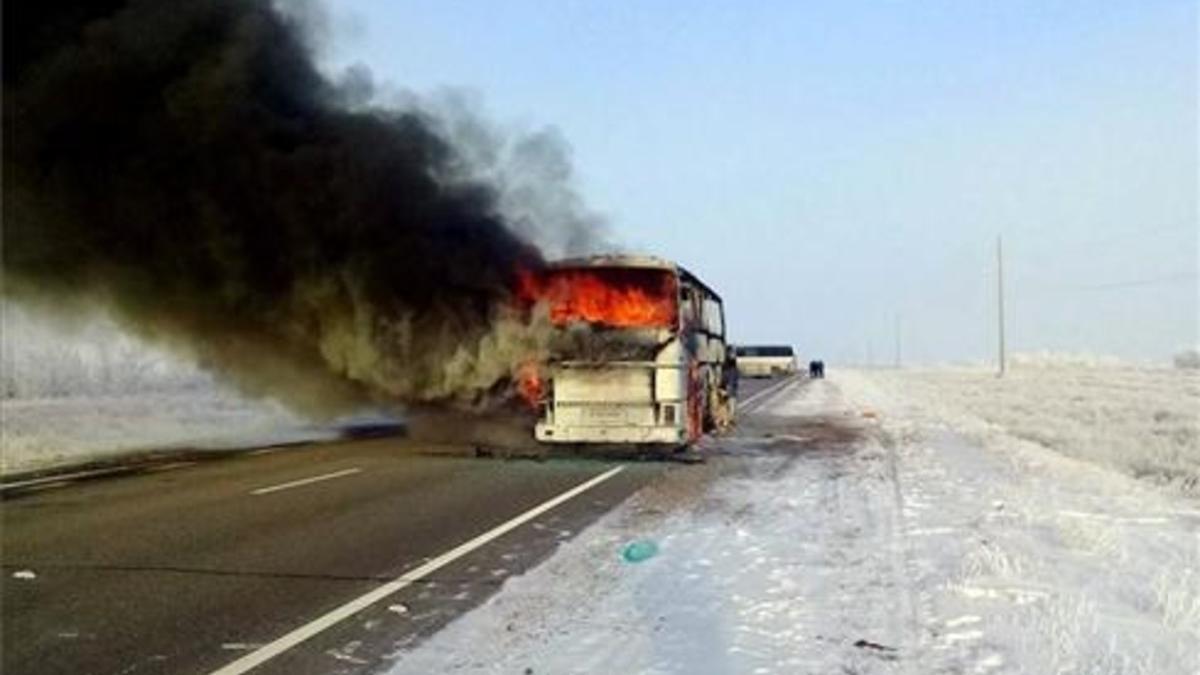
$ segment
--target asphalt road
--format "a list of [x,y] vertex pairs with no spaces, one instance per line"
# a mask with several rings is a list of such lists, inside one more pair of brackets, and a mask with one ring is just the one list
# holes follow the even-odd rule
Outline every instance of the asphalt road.
[[[5,674],[74,674],[211,673],[270,647],[293,630],[323,620],[313,636],[281,649],[252,670],[256,673],[369,673],[388,669],[390,655],[421,640],[491,595],[508,576],[526,571],[552,553],[555,547],[674,464],[655,462],[619,462],[597,458],[485,459],[426,454],[420,445],[398,438],[375,438],[242,454],[221,460],[162,464],[135,474],[80,481],[48,482],[12,493],[0,504],[2,669]],[[338,610],[495,528],[620,465],[618,473],[388,595],[337,618]],[[750,408],[770,395],[771,380],[744,380],[740,398]]]
[[[617,465],[596,459],[504,460],[423,455],[401,439],[373,439],[270,452],[190,465],[168,465],[142,474],[44,487],[6,500],[2,505],[3,581],[3,673],[210,673],[273,640]],[[618,474],[262,664],[254,673],[370,672],[386,668],[388,654],[432,632],[493,593],[505,578],[535,565],[563,541],[670,465],[632,462]]]
[[751,378],[743,377],[739,379],[738,392],[739,412],[745,412],[746,405],[752,409],[755,405],[770,397],[770,390],[774,388],[780,388],[791,378]]

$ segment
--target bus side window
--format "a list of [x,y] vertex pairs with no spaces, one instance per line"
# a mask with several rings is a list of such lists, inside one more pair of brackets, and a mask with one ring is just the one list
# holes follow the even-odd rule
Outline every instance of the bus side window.
[[719,301],[707,297],[704,301],[704,322],[706,330],[714,336],[723,337],[724,333],[723,308]]
[[697,293],[693,287],[685,285],[681,289],[681,299],[680,303],[681,321],[682,326],[686,329],[694,329],[700,326],[700,315],[697,300]]

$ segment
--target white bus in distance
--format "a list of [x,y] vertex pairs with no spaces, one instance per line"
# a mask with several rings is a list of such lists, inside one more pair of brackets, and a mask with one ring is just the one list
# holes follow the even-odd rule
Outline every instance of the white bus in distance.
[[793,347],[785,345],[749,345],[737,347],[735,352],[738,371],[741,376],[750,378],[763,377],[770,377],[794,374],[797,370],[797,365]]

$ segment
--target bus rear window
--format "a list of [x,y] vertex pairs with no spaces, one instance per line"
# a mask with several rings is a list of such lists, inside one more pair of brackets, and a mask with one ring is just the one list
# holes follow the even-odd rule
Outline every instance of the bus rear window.
[[583,267],[579,268],[556,268],[521,275],[518,296],[529,304],[548,303],[551,320],[557,325],[580,322],[619,328],[670,328],[676,326],[678,305],[678,290],[675,275],[668,269]]
[[736,352],[737,356],[750,357],[792,357],[794,353],[792,346],[749,346],[737,347]]

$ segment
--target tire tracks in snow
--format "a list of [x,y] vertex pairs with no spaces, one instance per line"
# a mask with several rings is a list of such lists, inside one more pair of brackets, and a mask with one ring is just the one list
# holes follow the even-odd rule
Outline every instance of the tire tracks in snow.
[[903,649],[908,658],[903,660],[905,673],[915,673],[916,655],[921,652],[923,630],[912,582],[915,577],[915,568],[912,562],[912,550],[908,540],[909,530],[906,517],[906,506],[900,472],[899,445],[892,437],[885,434],[877,426],[876,431],[878,441],[885,452],[888,480],[891,486],[891,495],[893,500],[892,523],[893,540],[892,555],[893,571],[896,587],[903,589],[902,598],[905,608],[903,612],[907,625],[903,631],[906,637]]

